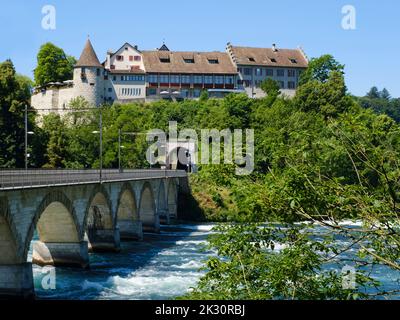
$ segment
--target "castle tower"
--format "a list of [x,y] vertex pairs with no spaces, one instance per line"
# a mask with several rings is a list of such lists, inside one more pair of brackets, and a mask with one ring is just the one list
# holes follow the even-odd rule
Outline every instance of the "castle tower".
[[89,39],[88,39],[80,57],[74,68],[74,94],[76,97],[81,96],[85,98],[89,103],[98,106],[104,103],[104,66],[100,63],[98,58]]

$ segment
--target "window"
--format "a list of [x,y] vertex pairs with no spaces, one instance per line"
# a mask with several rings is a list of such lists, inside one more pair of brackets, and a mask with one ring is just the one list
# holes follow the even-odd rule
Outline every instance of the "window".
[[294,81],[289,81],[288,84],[288,89],[295,89],[296,87],[296,86]]
[[180,83],[180,76],[178,75],[171,75],[170,78],[170,82],[173,83]]
[[211,64],[219,64],[219,60],[217,59],[212,58],[211,60],[209,57],[208,62]]
[[117,55],[116,60],[119,61],[124,61],[124,57],[121,55]]
[[97,75],[98,76],[102,75],[101,74],[99,67],[96,71]]
[[193,97],[196,98],[200,97],[201,93],[201,90],[197,89],[196,88],[193,92]]
[[256,68],[255,71],[255,75],[258,76],[262,76],[262,69],[260,68]]
[[160,75],[160,83],[169,83],[169,75]]
[[296,72],[294,71],[296,70],[290,69],[288,71],[288,77],[295,77]]
[[266,69],[266,76],[268,76],[272,77],[274,74],[273,69]]
[[141,61],[141,56],[135,56],[134,59],[134,61]]
[[251,75],[252,73],[252,69],[250,68],[244,68],[244,75]]
[[184,98],[188,98],[189,96],[189,90],[185,89],[183,90],[181,90],[181,96]]
[[189,75],[182,75],[181,78],[181,82],[185,84],[190,84],[191,82],[191,76]]
[[255,62],[255,59],[252,57],[248,57],[248,60],[251,62]]
[[278,83],[281,89],[284,89],[285,87],[285,82],[283,81],[279,81]]
[[170,58],[168,57],[160,57],[160,62],[163,63],[170,63]]
[[225,84],[229,84],[230,85],[234,83],[234,77],[232,76],[226,76],[225,79]]
[[273,63],[277,63],[277,60],[274,58],[270,58],[270,61]]
[[277,72],[277,76],[280,77],[284,77],[284,70],[282,69],[278,69]]
[[113,76],[113,81],[116,81],[116,76]]
[[288,59],[292,62],[290,63],[297,64],[297,60],[293,58]]
[[158,83],[158,75],[149,75],[148,78],[148,82],[151,83]]
[[184,61],[186,63],[192,64],[195,63],[194,59],[192,58],[185,58]]
[[115,65],[111,65],[110,69],[111,67],[111,70],[115,70]]
[[224,84],[224,76],[215,76],[215,84]]
[[111,93],[112,92],[112,88],[108,88],[108,92]]
[[213,82],[213,76],[211,75],[205,75],[204,78],[204,83],[207,84],[212,84]]
[[203,76],[201,75],[195,75],[194,78],[194,83],[197,84],[202,84],[203,82]]
[[148,94],[151,95],[156,95],[157,94],[157,90],[154,88],[149,88],[148,90]]

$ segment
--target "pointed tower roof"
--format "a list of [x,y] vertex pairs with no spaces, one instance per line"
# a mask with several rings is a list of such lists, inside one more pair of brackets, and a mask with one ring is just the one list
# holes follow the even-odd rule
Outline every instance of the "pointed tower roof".
[[168,47],[167,47],[165,43],[163,43],[163,45],[157,50],[160,51],[170,51]]
[[89,39],[88,39],[83,50],[81,55],[78,61],[75,66],[76,67],[97,67],[101,68],[103,67],[99,61],[99,60],[91,43]]

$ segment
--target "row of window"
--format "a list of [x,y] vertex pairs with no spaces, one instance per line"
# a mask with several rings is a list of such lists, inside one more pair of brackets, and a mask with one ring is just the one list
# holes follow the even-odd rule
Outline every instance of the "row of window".
[[[202,90],[198,89],[189,90],[187,89],[183,89],[181,90],[180,91],[180,97],[185,98],[193,97],[194,98],[199,98]],[[157,89],[153,88],[149,88],[147,92],[148,95],[151,96],[157,95]],[[160,89],[160,92],[164,92],[163,91],[171,93],[168,88],[164,89]]]
[[239,73],[250,76],[254,74],[256,76],[271,76],[271,77],[275,75],[278,77],[284,77],[285,75],[285,70],[288,77],[296,77],[296,70],[294,69],[286,69],[288,70],[282,69],[276,69],[266,68],[268,69],[260,68],[238,68]]
[[[129,61],[141,61],[141,56],[133,56],[131,55],[128,57]],[[124,56],[120,55],[117,55],[116,58],[116,60],[120,62],[124,61]]]
[[215,84],[234,84],[234,76],[214,75],[192,75],[194,76],[188,75],[148,75],[148,83],[177,83],[188,84],[192,83],[197,84]]
[[[126,76],[121,76],[121,81],[144,81],[144,76],[142,75],[124,75]],[[116,76],[114,76],[114,81],[116,81]]]
[[140,88],[120,88],[118,92],[119,94],[119,96],[141,96],[142,89]]
[[[277,81],[281,89],[296,89],[296,82],[292,81],[288,81],[286,85],[285,81]],[[249,80],[239,80],[238,83],[239,85],[243,85],[245,87],[250,87],[252,86],[252,82]],[[259,88],[260,87],[263,80],[256,80],[255,83],[255,87]]]

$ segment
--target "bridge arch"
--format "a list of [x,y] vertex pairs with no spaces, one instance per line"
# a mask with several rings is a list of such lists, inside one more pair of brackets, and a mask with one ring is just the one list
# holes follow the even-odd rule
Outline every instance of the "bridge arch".
[[129,183],[125,183],[122,187],[118,198],[117,213],[115,217],[116,219],[115,226],[119,220],[131,219],[135,221],[140,219],[139,214],[137,208],[137,203],[134,191]]
[[59,191],[50,191],[43,199],[37,208],[32,221],[25,244],[24,257],[25,261],[26,261],[31,241],[32,241],[35,229],[37,229],[40,241],[46,243],[77,243],[81,241],[81,232],[78,220],[72,201],[63,193]]
[[9,209],[8,202],[7,198],[0,198],[0,265],[5,265],[16,264],[22,261],[18,255],[18,242],[15,236],[16,234],[12,227],[12,223],[10,220],[10,214]]
[[169,216],[173,218],[177,218],[177,193],[178,195],[177,188],[177,184],[175,180],[176,179],[170,179],[168,183],[167,198],[168,206],[168,210]]
[[159,232],[159,219],[156,210],[156,206],[154,194],[151,184],[147,181],[143,186],[140,194],[139,211],[140,220],[142,221],[143,225],[143,229],[146,231],[152,231]]
[[88,228],[95,227],[102,229],[114,229],[114,221],[112,213],[112,206],[110,198],[106,190],[103,185],[96,185],[91,194],[89,198],[88,204],[86,209],[82,232],[86,233]]
[[136,198],[134,191],[130,183],[125,183],[122,187],[119,195],[118,200],[117,208],[115,218],[116,220],[114,224],[119,227],[120,238],[126,240],[141,240],[143,237],[142,229],[142,225],[140,221]]

